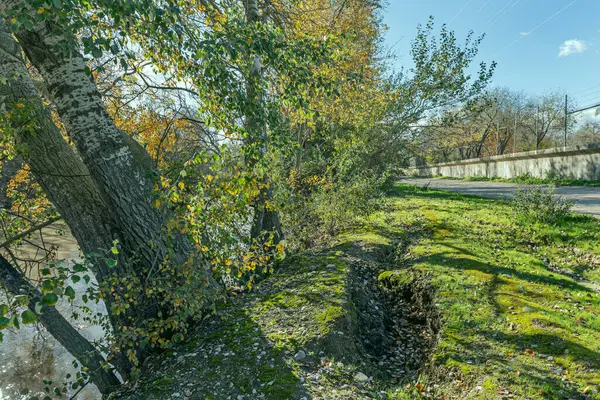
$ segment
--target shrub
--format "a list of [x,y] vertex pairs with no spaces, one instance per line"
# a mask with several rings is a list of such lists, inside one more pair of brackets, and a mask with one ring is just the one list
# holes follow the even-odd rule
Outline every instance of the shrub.
[[570,211],[574,203],[562,197],[555,196],[555,189],[554,185],[533,185],[518,188],[515,193],[511,201],[511,206],[520,218],[548,223],[553,223],[565,217]]

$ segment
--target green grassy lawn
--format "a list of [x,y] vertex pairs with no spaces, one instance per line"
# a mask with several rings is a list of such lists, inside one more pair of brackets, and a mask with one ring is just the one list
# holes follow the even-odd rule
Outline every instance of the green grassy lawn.
[[474,177],[461,178],[441,177],[439,178],[454,180],[480,181],[501,182],[513,183],[530,184],[552,184],[558,186],[577,186],[600,187],[600,181],[591,180],[571,179],[545,178],[536,178],[527,175],[508,179],[506,178],[496,178]]
[[392,187],[380,210],[362,222],[361,226],[312,251],[289,256],[276,272],[257,285],[252,292],[231,298],[187,336],[186,342],[155,358],[128,395],[114,397],[134,400],[185,398],[196,399],[350,400],[479,399],[598,399],[600,382],[600,284],[600,228],[600,221],[584,216],[568,216],[557,225],[518,221],[509,203],[417,188],[409,184]]
[[[593,282],[600,282],[600,222],[585,216],[570,216],[555,226],[529,222],[519,222],[507,203],[444,192],[423,190],[407,185],[395,186],[386,209],[371,218],[373,227],[423,232],[412,244],[400,267],[381,273],[380,278],[402,281],[417,271],[429,275],[436,291],[435,301],[443,320],[439,343],[434,351],[430,365],[422,375],[423,393],[438,398],[484,399],[507,398],[530,399],[575,399],[600,398],[600,286]],[[583,277],[581,281],[573,280],[573,272]]]

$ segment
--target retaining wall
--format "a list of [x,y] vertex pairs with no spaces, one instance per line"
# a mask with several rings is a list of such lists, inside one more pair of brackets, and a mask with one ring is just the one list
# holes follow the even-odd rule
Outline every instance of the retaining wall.
[[528,174],[533,177],[544,178],[552,177],[556,178],[594,180],[600,180],[600,143],[595,144],[564,147],[496,156],[430,165],[418,166],[410,169],[410,173],[423,177],[440,176],[459,178],[473,177],[500,178],[513,178]]

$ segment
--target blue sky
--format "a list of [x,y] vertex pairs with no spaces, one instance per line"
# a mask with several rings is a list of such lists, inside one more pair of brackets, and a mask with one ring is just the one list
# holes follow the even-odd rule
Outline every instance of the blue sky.
[[600,0],[389,0],[384,13],[384,22],[389,28],[385,39],[386,47],[391,47],[398,57],[397,66],[410,66],[410,42],[415,36],[417,23],[426,23],[429,15],[433,15],[438,26],[445,22],[462,39],[472,29],[477,35],[485,32],[486,36],[481,46],[478,61],[496,61],[498,65],[494,77],[493,85],[504,86],[534,94],[555,90],[566,91],[580,107],[600,103]]

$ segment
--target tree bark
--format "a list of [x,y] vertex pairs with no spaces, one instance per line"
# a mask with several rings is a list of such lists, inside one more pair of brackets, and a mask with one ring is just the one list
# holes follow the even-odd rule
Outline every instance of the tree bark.
[[[8,107],[24,103],[29,110],[28,121],[20,121],[13,115],[9,120],[14,132],[17,149],[28,164],[34,176],[51,202],[68,224],[81,249],[86,254],[107,252],[111,247],[114,239],[120,239],[119,231],[110,209],[106,204],[91,178],[88,170],[81,160],[67,144],[38,95],[21,56],[20,48],[12,36],[8,27],[4,22],[0,20],[0,78],[6,79],[6,83],[0,83],[0,106]],[[90,265],[97,280],[101,285],[113,272],[103,263],[99,262]],[[121,356],[119,360],[119,371],[126,377],[131,366],[125,357]],[[113,326],[119,328],[122,319],[109,312],[109,317]],[[23,122],[35,124],[33,132],[24,129]],[[119,265],[127,266],[126,258],[119,254]],[[105,300],[108,310],[113,299],[109,296]]]
[[[58,114],[89,172],[90,177],[111,212],[115,222],[124,254],[131,260],[136,260],[127,272],[136,274],[145,280],[149,272],[157,269],[169,254],[170,261],[177,265],[185,263],[192,254],[194,248],[185,236],[168,237],[164,228],[171,215],[153,206],[153,192],[156,176],[152,160],[144,148],[116,127],[104,106],[101,95],[90,76],[86,72],[85,59],[74,49],[68,53],[56,45],[65,41],[66,34],[59,28],[47,23],[37,25],[31,30],[21,30],[16,35],[30,61],[39,71],[45,82]],[[203,270],[211,293],[208,300],[219,290],[207,264]],[[157,311],[155,307],[145,307],[151,313]],[[10,4],[13,0],[3,0]]]
[[[87,168],[62,137],[58,128],[53,122],[49,112],[42,103],[36,91],[21,55],[19,46],[13,38],[7,25],[3,21],[0,25],[0,77],[6,79],[6,83],[0,85],[0,105],[6,107],[25,103],[29,109],[28,121],[20,121],[14,116],[8,120],[14,130],[17,148],[49,199],[69,224],[70,229],[84,252],[99,252],[109,250],[114,239],[118,239],[116,228],[111,220],[112,213],[104,202],[100,193],[91,179]],[[96,265],[93,271],[96,275],[100,283],[109,271],[101,265]],[[23,128],[22,123],[33,123],[34,133]]]
[[163,233],[163,217],[158,209],[152,206],[152,193],[154,185],[153,172],[154,165],[146,150],[117,127],[106,111],[102,98],[91,77],[86,74],[86,63],[82,56],[73,50],[67,55],[57,47],[58,43],[65,41],[62,32],[48,24],[37,25],[32,31],[21,30],[16,35],[27,57],[38,70],[43,78],[61,119],[65,126],[102,197],[113,213],[122,234],[124,248],[136,252],[128,255],[143,260],[143,264],[149,266],[162,262],[166,254],[166,245]]
[[3,160],[1,166],[2,166],[0,174],[0,208],[10,209],[12,205],[12,200],[7,197],[7,193],[8,185],[10,181],[16,174],[22,166],[22,158],[17,156],[11,159]]
[[[84,337],[53,307],[44,305],[41,309],[41,313],[36,315],[38,320],[54,338],[66,348],[87,370],[93,383],[97,386],[101,393],[108,394],[116,387],[120,385],[120,381],[108,365],[98,350]],[[21,272],[11,265],[4,257],[0,255],[0,281],[13,295],[27,295],[29,300],[27,307],[35,313],[35,304],[41,302],[42,294],[39,290],[24,278]]]
[[[257,55],[252,59],[248,78],[246,85],[248,106],[249,111],[246,116],[246,126],[249,136],[247,144],[251,146],[257,146],[256,155],[251,155],[250,167],[263,160],[267,150],[268,138],[264,121],[256,115],[256,110],[261,111],[260,104],[264,100],[260,87],[260,82],[263,73],[261,62]],[[273,234],[273,243],[277,245],[283,238],[283,233],[278,212],[268,205],[273,201],[272,190],[266,187],[270,182],[266,175],[261,182],[264,187],[255,201],[253,223],[251,229],[251,238],[264,241],[268,235]],[[246,19],[248,24],[256,24],[260,22],[258,0],[245,0]]]
[[[6,60],[0,60],[0,76],[13,76],[14,67],[19,71],[19,80],[10,79],[3,103],[24,98],[34,105],[35,113],[31,118],[36,124],[36,134],[21,134],[19,138],[27,147],[26,155],[33,171],[51,200],[69,225],[84,253],[109,250],[115,238],[121,244],[117,266],[110,269],[102,262],[94,263],[99,284],[109,274],[122,280],[132,276],[137,277],[143,286],[153,270],[158,279],[162,273],[160,267],[167,259],[175,268],[187,262],[191,256],[197,264],[197,272],[201,279],[206,279],[205,300],[208,306],[220,292],[220,287],[211,275],[209,266],[195,254],[193,246],[185,235],[168,236],[165,227],[172,215],[153,206],[153,190],[156,176],[153,163],[145,149],[117,128],[105,108],[101,96],[87,70],[85,59],[74,49],[67,51],[57,44],[72,43],[70,34],[49,23],[39,23],[30,30],[21,29],[16,36],[26,56],[40,73],[57,112],[77,150],[78,156],[73,152],[49,117],[49,113],[42,105],[20,57],[18,47],[5,26],[3,38],[10,51],[3,52]],[[107,306],[114,328],[118,329],[122,326],[140,326],[143,321],[158,318],[159,311],[170,312],[169,306],[160,299],[147,297],[143,288],[138,288],[140,295],[125,313],[115,318],[111,310],[109,297]],[[19,3],[14,0],[0,0],[0,14]],[[21,91],[13,93],[13,86]],[[171,274],[163,278],[173,279]]]

